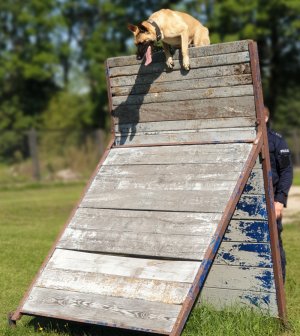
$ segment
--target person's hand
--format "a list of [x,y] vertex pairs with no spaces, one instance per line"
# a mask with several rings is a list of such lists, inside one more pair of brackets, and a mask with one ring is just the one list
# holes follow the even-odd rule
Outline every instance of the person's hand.
[[282,218],[283,209],[284,205],[283,204],[279,202],[275,202],[274,205],[275,203],[275,207],[276,219],[278,219]]

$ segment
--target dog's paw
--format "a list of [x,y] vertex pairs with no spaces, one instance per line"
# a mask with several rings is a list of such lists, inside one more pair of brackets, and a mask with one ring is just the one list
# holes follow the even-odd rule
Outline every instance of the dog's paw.
[[172,58],[170,56],[166,62],[167,67],[171,69],[175,68],[174,67],[174,62]]
[[190,71],[190,65],[188,62],[187,64],[183,64],[183,68],[188,71],[189,69]]
[[188,71],[189,69],[190,71],[190,66],[189,57],[187,56],[186,55],[183,59],[183,68]]

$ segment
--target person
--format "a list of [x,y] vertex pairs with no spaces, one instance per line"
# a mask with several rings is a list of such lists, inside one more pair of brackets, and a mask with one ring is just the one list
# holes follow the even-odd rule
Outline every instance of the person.
[[286,258],[281,236],[283,229],[282,222],[283,212],[283,208],[287,206],[288,193],[292,184],[293,176],[293,169],[292,165],[291,154],[287,144],[283,137],[278,133],[271,129],[268,122],[270,113],[268,108],[265,106],[265,120],[267,124],[267,131],[271,165],[274,196],[274,202],[276,217],[280,250],[281,262],[284,283],[286,276]]

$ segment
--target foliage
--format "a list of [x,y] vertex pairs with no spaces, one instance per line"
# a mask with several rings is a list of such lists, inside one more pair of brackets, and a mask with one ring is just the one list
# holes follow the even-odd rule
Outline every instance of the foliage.
[[260,63],[262,68],[263,84],[266,104],[269,106],[273,120],[282,112],[278,110],[280,96],[284,96],[286,87],[293,87],[297,82],[299,86],[300,70],[300,46],[298,42],[300,33],[300,1],[272,0],[268,1],[260,0],[250,0],[246,1],[232,0],[226,0],[218,2],[213,0],[208,0],[204,1],[189,1],[189,7],[200,10],[200,2],[206,13],[207,24],[210,30],[211,39],[212,43],[217,43],[245,39],[252,39],[257,41],[260,55]]
[[287,132],[292,129],[300,129],[300,85],[298,86],[291,86],[283,89],[283,94],[278,97],[278,113],[277,117],[274,121],[276,128],[282,131]]
[[[75,103],[68,105],[70,98],[65,92],[75,87],[69,82],[78,81],[82,84],[77,88],[78,99],[73,93],[74,101],[82,100],[82,92],[89,92],[85,96],[87,108],[82,108],[75,128],[86,127],[107,128],[107,100],[105,70],[105,60],[109,57],[127,53],[130,49],[127,38],[132,37],[127,29],[127,23],[133,18],[137,22],[147,17],[152,11],[164,6],[168,7],[179,1],[155,0],[145,1],[138,7],[123,0],[119,0],[112,2],[108,0],[47,0],[43,1],[33,0],[18,1],[9,0],[0,3],[0,121],[0,158],[6,158],[13,157],[15,152],[21,152],[25,156],[27,151],[18,144],[23,140],[20,132],[33,126],[40,128],[41,122],[49,117],[49,109],[53,109],[55,100],[57,113],[61,113],[61,121],[65,118],[70,122],[70,115],[76,116],[78,111]],[[75,106],[77,111],[71,111]]]

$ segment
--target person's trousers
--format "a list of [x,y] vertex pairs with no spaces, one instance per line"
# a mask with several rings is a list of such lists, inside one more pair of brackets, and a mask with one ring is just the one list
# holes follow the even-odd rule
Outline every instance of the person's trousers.
[[282,270],[283,280],[285,283],[286,273],[286,257],[285,252],[283,246],[281,234],[283,230],[282,221],[283,220],[279,219],[277,221],[278,235],[280,251],[281,263]]

